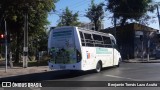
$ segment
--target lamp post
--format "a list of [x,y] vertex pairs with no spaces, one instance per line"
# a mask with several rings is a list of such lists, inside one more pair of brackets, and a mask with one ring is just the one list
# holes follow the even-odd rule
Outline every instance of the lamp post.
[[149,52],[150,54],[150,48],[151,38],[153,38],[153,34],[155,33],[151,32],[148,34],[148,48],[147,46],[148,50],[147,57],[147,61],[151,60],[150,59]]
[[148,44],[147,51],[148,49],[147,56],[147,61],[149,61],[150,57],[149,58],[150,48],[150,39],[148,37]]
[[150,33],[148,31],[147,40],[148,38],[147,43],[147,61],[149,61],[149,60],[150,56],[149,58],[150,49],[149,51],[150,47]]
[[[114,18],[113,16],[114,20],[114,35],[115,39],[117,39],[116,34],[116,16],[114,12]],[[113,47],[113,64],[114,62],[114,58],[115,60],[114,56],[116,55],[114,53],[115,51]],[[117,43],[117,42],[116,41],[116,43]]]
[[25,16],[23,17],[25,17],[24,26],[24,41],[23,54],[23,68],[27,68],[28,66],[28,12],[25,12]]
[[[24,8],[25,12],[23,13],[25,13],[24,18],[25,16],[24,27],[24,41],[23,54],[23,67],[26,68],[28,67],[28,13],[30,6],[29,7],[28,3],[26,3]],[[38,2],[41,2],[45,0],[43,0],[38,0]]]
[[8,48],[7,43],[7,27],[6,20],[4,18],[5,30],[5,61],[6,63],[5,72],[7,72],[7,66],[8,62],[7,64],[8,61],[8,57],[7,56],[8,53],[7,46]]

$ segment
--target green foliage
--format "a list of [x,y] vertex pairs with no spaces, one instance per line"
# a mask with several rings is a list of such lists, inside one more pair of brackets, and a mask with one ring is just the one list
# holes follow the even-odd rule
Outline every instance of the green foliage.
[[95,28],[95,30],[99,31],[97,30],[99,30],[99,26],[101,26],[101,23],[104,17],[104,13],[103,8],[104,4],[102,3],[98,4],[98,5],[94,3],[94,0],[92,0],[91,3],[90,7],[89,7],[85,16],[89,18],[90,19],[93,24],[94,22]]
[[[22,53],[23,47],[23,42],[24,20],[24,16],[26,12],[28,15],[28,26],[29,44],[29,48],[38,48],[31,44],[34,38],[35,39],[40,39],[40,42],[44,41],[44,43],[38,43],[37,46],[39,47],[45,43],[45,46],[47,46],[46,40],[45,42],[44,39],[47,39],[44,30],[45,32],[45,26],[50,23],[47,21],[48,11],[49,13],[52,9],[53,11],[55,10],[55,6],[54,3],[55,3],[59,0],[0,0],[0,22],[2,30],[4,26],[3,23],[4,23],[3,20],[5,18],[7,22],[7,29],[10,35],[7,36],[13,35],[12,36],[13,41],[11,43],[11,49],[14,54],[16,54],[16,62],[18,62],[19,58],[19,54]],[[33,52],[34,50],[35,49],[31,49],[30,52]]]
[[66,8],[63,12],[61,17],[61,21],[59,22],[58,26],[77,26],[81,23],[79,22],[78,21],[78,12],[74,13],[72,13],[72,10],[71,12],[67,6]]
[[43,31],[39,31],[38,34],[34,34],[37,36],[31,35],[33,36],[29,38],[29,55],[34,56],[32,55],[36,55],[38,51],[46,51],[47,49],[47,45],[48,37],[46,31],[47,30],[41,30]]
[[[142,19],[140,18],[147,17],[148,17],[149,20],[149,16],[146,16],[147,11],[151,11],[155,10],[153,8],[149,8],[149,4],[153,1],[151,0],[106,0],[107,2],[107,6],[106,10],[111,11],[109,12],[113,13],[113,16],[119,20],[120,20],[120,23],[122,27],[126,22],[128,19],[138,21]],[[147,21],[147,18],[146,19]]]

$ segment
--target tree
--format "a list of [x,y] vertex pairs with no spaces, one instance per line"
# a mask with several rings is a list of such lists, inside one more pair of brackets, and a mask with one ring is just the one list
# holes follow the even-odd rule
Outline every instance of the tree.
[[63,12],[61,17],[61,21],[59,22],[58,26],[77,26],[81,23],[79,22],[78,21],[78,12],[74,13],[72,11],[71,12],[67,6],[66,8]]
[[47,50],[47,46],[48,36],[46,30],[41,30],[43,31],[39,31],[36,37],[34,36],[33,36],[29,38],[29,54],[30,56],[34,56],[40,51],[46,51]]
[[100,27],[98,26],[101,26],[101,23],[104,17],[104,13],[103,8],[104,4],[102,3],[98,4],[98,5],[94,3],[94,0],[92,0],[91,3],[91,5],[89,7],[85,16],[89,18],[90,19],[93,24],[94,22],[95,30],[98,31]]
[[[47,20],[48,12],[55,9],[55,7],[54,3],[55,3],[59,0],[0,0],[0,19],[2,22],[4,18],[6,19],[7,23],[8,33],[9,31],[12,36],[12,39],[14,39],[12,43],[11,44],[12,50],[14,54],[15,52],[15,62],[19,62],[19,57],[20,51],[22,54],[23,48],[23,39],[24,21],[24,14],[26,13],[28,14],[29,38],[31,37],[35,37],[39,36],[39,32],[43,31],[45,28],[44,26],[48,24],[49,22]],[[4,27],[3,22],[0,23],[2,24],[1,28]],[[8,36],[10,36],[9,34]]]
[[153,1],[151,0],[106,0],[107,2],[107,6],[106,10],[111,11],[109,12],[113,13],[113,17],[119,20],[119,22],[121,26],[125,25],[125,24],[129,18],[131,20],[139,21],[143,18],[145,18],[145,20],[149,19],[149,16],[146,14],[148,10],[152,12],[154,10],[153,8],[149,8],[149,4]]

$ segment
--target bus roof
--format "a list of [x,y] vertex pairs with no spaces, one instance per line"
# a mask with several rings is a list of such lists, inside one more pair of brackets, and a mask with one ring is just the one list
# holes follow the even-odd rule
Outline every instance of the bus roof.
[[82,28],[78,27],[79,30],[85,32],[93,34],[104,35],[106,35],[114,37],[113,35],[109,33],[105,33],[93,30],[85,29],[87,28]]
[[76,30],[76,28],[80,31],[82,31],[88,33],[101,35],[105,35],[109,36],[114,37],[113,35],[109,33],[105,33],[93,30],[91,30],[84,28],[73,26],[64,26],[60,27],[57,27],[51,30],[60,29],[64,29],[71,28],[75,28]]
[[58,29],[62,29],[71,28],[75,28],[75,26],[64,26],[60,27],[57,27],[51,30]]

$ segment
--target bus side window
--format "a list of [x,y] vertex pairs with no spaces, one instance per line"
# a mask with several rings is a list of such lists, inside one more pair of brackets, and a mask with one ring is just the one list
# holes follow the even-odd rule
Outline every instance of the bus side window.
[[83,33],[80,31],[79,30],[81,40],[82,46],[85,46],[85,42]]
[[90,46],[93,47],[94,46],[91,34],[84,33],[85,38],[86,46]]
[[112,45],[110,37],[107,37],[103,36],[104,46],[105,47],[107,47],[111,48],[112,46]]
[[95,47],[103,47],[103,41],[101,35],[97,35],[93,34],[93,36]]

